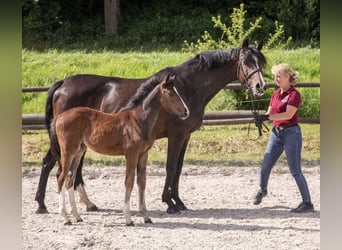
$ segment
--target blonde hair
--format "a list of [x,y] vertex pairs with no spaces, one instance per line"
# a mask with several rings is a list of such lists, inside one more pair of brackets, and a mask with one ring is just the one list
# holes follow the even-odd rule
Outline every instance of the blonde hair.
[[289,74],[290,78],[289,79],[291,85],[296,85],[299,77],[299,73],[298,72],[293,70],[288,64],[282,63],[274,66],[273,66],[271,70],[273,75],[282,74]]

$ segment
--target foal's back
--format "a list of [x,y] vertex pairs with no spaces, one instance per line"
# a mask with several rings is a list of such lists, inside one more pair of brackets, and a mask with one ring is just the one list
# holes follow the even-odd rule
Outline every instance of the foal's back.
[[123,155],[128,148],[140,145],[140,141],[142,140],[141,129],[139,129],[138,108],[133,109],[118,113],[112,114],[108,114],[86,107],[77,107],[68,110],[59,115],[56,122],[56,130],[59,143],[62,150],[63,144],[67,152],[76,152],[79,148],[80,143],[86,144],[91,149],[101,154],[114,155]]

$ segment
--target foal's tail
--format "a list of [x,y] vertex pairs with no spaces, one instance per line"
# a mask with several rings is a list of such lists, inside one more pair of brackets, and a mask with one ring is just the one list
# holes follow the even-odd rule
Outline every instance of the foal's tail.
[[56,118],[53,118],[49,125],[49,134],[51,151],[54,158],[60,163],[61,154],[60,151],[60,147],[56,131]]
[[48,92],[45,109],[45,123],[48,133],[50,133],[50,125],[52,121],[53,117],[53,97],[55,92],[64,82],[65,81],[61,80],[52,85],[49,89]]

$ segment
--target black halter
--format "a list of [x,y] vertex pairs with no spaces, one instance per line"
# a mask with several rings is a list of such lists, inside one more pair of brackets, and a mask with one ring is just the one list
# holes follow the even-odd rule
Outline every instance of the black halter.
[[238,65],[238,76],[240,73],[240,68],[241,68],[244,78],[245,83],[247,86],[247,88],[250,88],[250,86],[248,82],[249,79],[256,73],[262,72],[261,71],[256,63],[256,69],[252,70],[251,72],[247,72],[245,71],[241,61],[241,57],[240,60],[240,61]]
[[[250,86],[251,87],[248,82],[249,79],[256,73],[262,72],[261,71],[257,63],[255,69],[249,72],[246,72],[244,69],[242,61],[243,54],[241,52],[240,54],[240,58],[238,66],[238,77],[240,73],[240,69],[241,69],[243,74],[245,83],[248,89],[250,90]],[[262,136],[262,132],[266,132],[270,130],[269,129],[264,123],[257,125],[258,131],[258,137],[254,139],[249,138],[252,140],[256,140],[258,139]],[[249,91],[251,95],[252,111],[253,117],[259,114],[255,107],[255,100],[253,95],[251,91]],[[250,125],[253,121],[254,123],[254,119],[249,122],[248,131],[248,135],[249,137]],[[258,102],[258,107],[259,105],[259,100]],[[265,131],[263,128],[263,127],[266,129]]]

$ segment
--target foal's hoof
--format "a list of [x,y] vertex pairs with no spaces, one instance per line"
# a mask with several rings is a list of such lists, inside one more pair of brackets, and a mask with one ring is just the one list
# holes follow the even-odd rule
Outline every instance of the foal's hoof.
[[69,221],[67,221],[63,224],[66,225],[72,225],[72,223],[69,219]]
[[45,214],[49,213],[47,209],[45,208],[39,208],[36,210],[36,214]]
[[177,207],[173,206],[175,207],[170,207],[167,209],[167,213],[170,214],[180,214],[180,211]]
[[150,218],[144,221],[146,223],[153,224],[152,220]]
[[91,212],[97,212],[99,210],[97,206],[96,205],[92,205],[94,206],[88,207],[87,206],[86,211]]
[[135,226],[133,222],[133,221],[129,223],[126,223],[126,226],[131,226],[129,227]]

